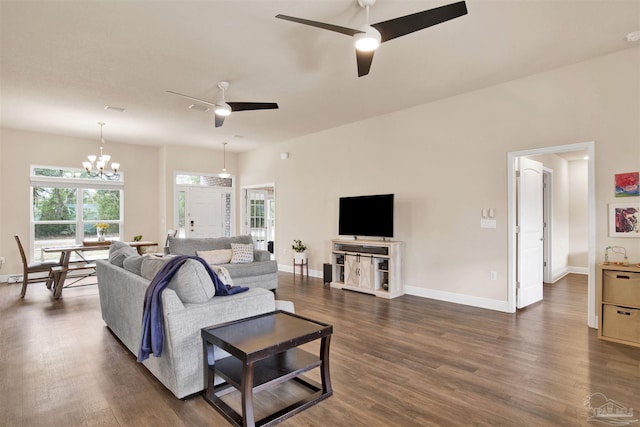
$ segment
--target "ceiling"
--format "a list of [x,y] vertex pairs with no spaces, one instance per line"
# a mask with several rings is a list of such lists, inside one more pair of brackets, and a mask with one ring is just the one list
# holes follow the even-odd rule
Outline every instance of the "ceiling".
[[[220,149],[225,141],[229,151],[240,152],[501,83],[639,45],[625,41],[626,33],[640,29],[640,0],[536,0],[469,0],[467,15],[385,43],[377,51],[369,75],[358,79],[351,37],[274,18],[278,13],[355,28],[364,24],[364,13],[354,0],[111,1],[1,1],[0,126],[90,139],[99,137],[98,121],[105,121],[105,140],[146,145],[182,144]],[[226,101],[278,102],[279,110],[237,112],[227,118],[223,127],[214,128],[213,113],[188,109],[193,102],[165,92],[171,90],[214,102],[219,96],[217,81],[230,81]],[[456,0],[380,0],[370,9],[371,22],[378,22],[451,3]],[[125,112],[104,109],[106,105],[124,108]]]

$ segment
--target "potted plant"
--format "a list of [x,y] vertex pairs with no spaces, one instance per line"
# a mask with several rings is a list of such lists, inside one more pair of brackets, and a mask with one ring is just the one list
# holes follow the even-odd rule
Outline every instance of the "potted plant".
[[296,264],[303,264],[306,260],[306,254],[305,252],[307,248],[305,244],[303,244],[301,240],[295,240],[294,238],[294,243],[291,248],[295,251],[294,258]]

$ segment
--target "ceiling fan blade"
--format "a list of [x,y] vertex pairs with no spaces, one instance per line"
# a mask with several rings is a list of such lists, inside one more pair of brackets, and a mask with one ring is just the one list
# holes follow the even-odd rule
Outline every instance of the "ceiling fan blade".
[[381,33],[381,42],[385,42],[395,38],[409,34],[426,28],[467,14],[467,9],[464,1],[451,4],[405,16],[370,25]]
[[166,92],[169,93],[176,95],[192,100],[208,105],[216,107],[215,106],[216,104],[211,102],[200,99],[186,95],[172,91],[167,90]]
[[358,78],[368,74],[370,69],[373,58],[375,51],[365,52],[356,50],[356,55],[358,71]]
[[273,109],[277,109],[279,108],[277,103],[263,102],[226,102],[231,108],[233,112],[240,111],[254,110]]
[[217,128],[222,126],[224,121],[225,117],[217,114],[215,114],[215,127]]
[[356,34],[364,32],[363,31],[340,26],[309,20],[279,14],[275,16],[277,18],[311,26],[316,27],[343,34],[353,36]]

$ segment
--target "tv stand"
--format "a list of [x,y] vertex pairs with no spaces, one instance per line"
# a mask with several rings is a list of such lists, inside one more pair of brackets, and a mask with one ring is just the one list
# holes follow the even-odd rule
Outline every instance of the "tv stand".
[[394,298],[404,294],[402,278],[402,255],[403,243],[395,241],[370,241],[360,240],[348,241],[336,239],[332,241],[332,256],[333,280],[329,285],[334,288],[351,290],[371,294],[385,298]]

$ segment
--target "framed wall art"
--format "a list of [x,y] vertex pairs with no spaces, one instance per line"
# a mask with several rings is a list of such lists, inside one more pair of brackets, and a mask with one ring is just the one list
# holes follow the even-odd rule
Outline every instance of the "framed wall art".
[[631,172],[629,173],[625,173],[615,174],[615,197],[627,197],[640,196],[640,172]]
[[640,201],[639,203],[609,204],[609,237],[640,237]]

